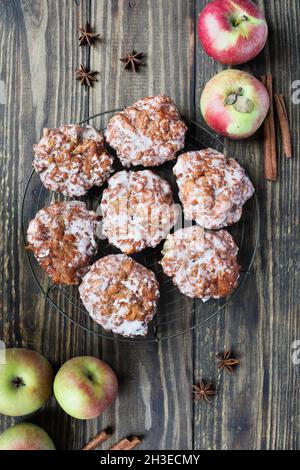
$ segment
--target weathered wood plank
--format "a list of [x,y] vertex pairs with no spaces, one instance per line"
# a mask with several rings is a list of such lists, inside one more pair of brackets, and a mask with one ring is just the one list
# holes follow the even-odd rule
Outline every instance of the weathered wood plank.
[[[173,96],[186,116],[192,108],[194,82],[193,65],[190,60],[193,55],[194,28],[193,1],[182,10],[182,1],[75,1],[23,1],[1,2],[0,36],[1,58],[0,79],[4,81],[7,94],[7,105],[0,105],[4,120],[0,137],[4,145],[1,157],[1,215],[5,228],[1,245],[1,259],[4,270],[1,281],[2,310],[0,319],[1,335],[8,345],[30,347],[43,353],[58,368],[61,363],[73,356],[91,354],[98,355],[113,366],[120,378],[120,395],[115,405],[99,419],[86,422],[77,421],[67,416],[53,400],[42,410],[29,419],[47,429],[59,448],[80,448],[96,431],[109,424],[115,428],[117,438],[133,433],[145,434],[142,447],[149,449],[192,448],[192,403],[190,397],[190,388],[192,380],[192,350],[191,337],[187,336],[157,345],[127,345],[100,340],[65,322],[55,310],[45,303],[29,272],[23,248],[20,221],[20,206],[23,188],[31,169],[32,145],[39,137],[42,127],[78,120],[97,111],[127,104],[138,98],[155,93],[164,92]],[[76,25],[84,24],[88,19],[103,36],[103,41],[98,43],[91,52],[91,66],[100,71],[99,81],[92,90],[85,91],[74,79],[74,67],[89,60],[87,50],[77,47]],[[134,77],[123,70],[118,58],[133,46],[147,51],[147,68]],[[1,430],[13,423],[13,419],[0,417]],[[183,306],[183,314],[189,311],[191,304],[187,301]]]
[[[91,60],[94,68],[101,71],[97,88],[90,93],[90,114],[103,110],[119,108],[132,103],[140,98],[163,92],[172,96],[184,114],[188,116],[192,109],[194,75],[190,60],[193,49],[193,6],[191,1],[184,10],[181,1],[151,1],[139,0],[118,2],[119,1],[92,1],[92,16],[95,25],[103,35],[103,41],[92,51]],[[191,337],[187,336],[157,345],[121,345],[117,343],[113,346],[103,344],[104,351],[110,350],[111,363],[120,370],[120,375],[124,377],[124,393],[121,389],[119,404],[114,413],[114,421],[118,422],[118,438],[129,432],[140,432],[146,436],[141,448],[165,449],[170,448],[186,449],[192,447],[192,405],[190,397],[190,390],[192,378],[192,356]],[[119,59],[133,49],[145,52],[147,66],[140,69],[139,73],[135,74],[125,71]],[[188,314],[192,304],[186,300],[183,305],[177,303],[169,308],[174,315]],[[130,376],[130,387],[125,378]],[[97,352],[97,340],[93,344]],[[178,29],[175,25],[182,25]]]
[[[0,98],[0,175],[0,215],[4,226],[0,248],[1,273],[0,294],[1,305],[0,335],[8,345],[31,347],[46,355],[56,367],[73,355],[96,354],[112,365],[121,379],[119,400],[101,419],[83,422],[69,418],[53,400],[29,420],[42,425],[53,437],[59,448],[80,448],[90,437],[107,424],[115,426],[117,438],[133,433],[145,434],[144,449],[233,448],[259,448],[278,449],[299,448],[299,367],[293,365],[290,358],[292,342],[300,337],[297,309],[299,294],[299,163],[297,157],[290,163],[280,156],[279,167],[280,181],[275,185],[263,181],[261,134],[245,142],[227,143],[244,164],[256,186],[261,205],[261,242],[253,271],[243,288],[219,317],[194,333],[194,352],[190,334],[158,345],[122,344],[99,340],[66,322],[44,301],[29,272],[22,245],[20,207],[24,184],[31,170],[32,144],[38,139],[42,127],[78,120],[97,111],[126,105],[143,96],[163,92],[170,94],[186,116],[200,119],[199,100],[204,83],[222,68],[204,55],[198,44],[196,58],[196,81],[194,87],[194,31],[197,14],[206,2],[202,0],[173,0],[96,0],[75,1],[68,0],[10,1],[0,0],[0,77],[6,92],[6,105]],[[285,93],[292,124],[295,156],[299,153],[299,106],[291,102],[291,82],[299,78],[299,11],[297,0],[282,2],[257,1],[264,8],[271,27],[269,45],[259,57],[243,68],[259,76],[267,70],[274,74],[276,90]],[[76,25],[83,24],[88,18],[104,38],[91,52],[91,66],[100,71],[99,82],[91,91],[83,90],[74,79],[73,68],[88,60],[87,50],[77,48]],[[219,392],[213,408],[194,405],[195,420],[193,430],[191,392],[193,355],[195,381],[202,377],[215,381]],[[241,365],[234,376],[218,376],[214,354],[231,346],[240,355]],[[133,47],[147,52],[147,67],[135,76],[124,71],[118,58]],[[0,429],[4,429],[16,420],[0,416]],[[191,304],[187,300],[182,307],[182,315],[189,315]],[[175,302],[174,316],[180,307]]]
[[[81,61],[81,52],[76,46],[77,40],[76,23],[86,16],[88,3],[84,2],[56,1],[20,1],[10,2],[2,1],[1,6],[0,32],[1,42],[1,60],[0,79],[5,83],[6,97],[6,105],[1,107],[2,120],[1,135],[1,216],[5,227],[1,244],[1,262],[5,268],[1,275],[1,335],[8,346],[29,347],[39,351],[47,357],[57,366],[65,359],[84,352],[84,336],[61,318],[58,314],[45,303],[30,274],[23,246],[20,217],[23,188],[31,171],[32,145],[37,141],[44,126],[50,126],[79,119],[86,102],[85,92],[78,86],[74,79],[74,69]],[[29,419],[40,424],[48,430],[60,448],[79,444],[69,431],[71,420],[66,417],[52,399],[48,406]],[[0,422],[2,430],[16,420],[2,417]],[[78,423],[77,435],[82,439],[84,424]]]
[[[204,329],[199,329],[195,334],[195,378],[203,376],[215,380],[218,392],[214,408],[195,406],[194,443],[196,449],[299,449],[299,391],[297,383],[300,369],[291,363],[291,343],[300,337],[299,316],[297,312],[300,285],[298,268],[299,248],[299,161],[288,162],[279,150],[279,182],[275,184],[265,182],[263,178],[263,155],[262,136],[259,132],[255,137],[243,142],[226,142],[232,153],[244,164],[256,187],[261,207],[261,238],[254,269],[242,290],[233,300],[221,315]],[[291,84],[299,76],[299,36],[296,32],[299,21],[299,7],[297,1],[277,2],[265,2],[261,0],[257,3],[265,9],[270,29],[269,43],[264,52],[251,63],[241,67],[259,77],[264,71],[272,72],[275,80],[275,89],[285,94],[291,118],[295,157],[299,152],[299,108],[291,102]],[[222,68],[206,56],[198,45],[197,54],[197,93],[196,104],[200,121],[199,105],[200,94],[206,81]],[[218,378],[214,354],[232,346],[241,358],[241,364],[234,377],[222,375]],[[203,0],[197,0],[197,12],[207,3]]]

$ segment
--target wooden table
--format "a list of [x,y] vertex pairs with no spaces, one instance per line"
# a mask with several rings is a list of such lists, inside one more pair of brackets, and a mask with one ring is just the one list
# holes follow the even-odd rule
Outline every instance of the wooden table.
[[[223,68],[203,53],[195,35],[197,16],[207,0],[0,0],[0,113],[1,221],[1,301],[0,334],[8,346],[29,347],[42,353],[57,367],[71,357],[81,355],[98,355],[114,368],[120,379],[120,393],[116,404],[100,418],[86,422],[72,419],[53,400],[29,419],[47,429],[60,449],[78,449],[107,424],[114,426],[116,439],[132,434],[144,434],[142,449],[299,449],[300,424],[299,377],[300,366],[292,365],[292,342],[299,339],[300,257],[299,232],[300,199],[299,136],[299,105],[292,103],[292,83],[300,78],[300,10],[298,0],[257,1],[265,11],[270,28],[269,44],[259,57],[242,68],[258,76],[266,72],[273,72],[276,90],[285,94],[293,132],[294,159],[288,162],[282,154],[279,140],[279,180],[276,184],[263,181],[262,133],[244,142],[227,142],[232,153],[239,156],[255,184],[261,207],[261,239],[253,270],[240,292],[219,316],[195,332],[158,344],[125,344],[98,339],[67,322],[45,302],[29,271],[22,239],[20,217],[23,190],[31,170],[32,145],[38,140],[43,127],[78,121],[93,113],[130,104],[138,98],[163,92],[173,97],[184,116],[203,122],[199,110],[199,97],[206,81]],[[192,402],[191,386],[201,378],[214,380],[218,391],[213,407]],[[214,354],[232,346],[242,360],[235,375],[218,375]],[[135,75],[124,70],[118,59],[132,48],[147,52],[147,66]],[[88,19],[103,38],[88,54],[86,49],[79,48],[77,27],[83,25]],[[74,68],[90,60],[91,68],[99,71],[98,80],[93,89],[84,89],[74,78]],[[2,430],[14,423],[14,419],[1,416],[0,425]],[[183,306],[183,313],[192,307],[188,299]]]

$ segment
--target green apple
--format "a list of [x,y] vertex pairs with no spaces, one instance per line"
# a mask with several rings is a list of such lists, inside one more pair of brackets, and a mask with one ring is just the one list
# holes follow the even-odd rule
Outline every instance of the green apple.
[[52,392],[53,376],[53,370],[48,360],[38,353],[27,349],[22,349],[12,348],[6,350],[6,363],[0,366],[0,413],[11,416],[17,416],[26,415],[35,411],[42,407],[49,398]]
[[0,450],[55,450],[55,447],[50,437],[43,429],[36,425],[29,423],[19,423],[9,428],[3,432],[0,436]]
[[77,357],[69,360],[61,367],[56,376],[54,382],[54,394],[56,399],[65,412],[77,419],[90,419],[98,416],[116,399],[118,388],[118,384],[116,376],[110,367],[98,358],[89,356]]
[[227,137],[234,139],[241,139],[246,138],[254,134],[263,122],[268,112],[270,103],[268,92],[262,83],[249,73],[242,71],[233,69],[229,69],[221,72],[214,76],[206,85],[202,93],[200,106],[202,114],[207,124],[216,132]]

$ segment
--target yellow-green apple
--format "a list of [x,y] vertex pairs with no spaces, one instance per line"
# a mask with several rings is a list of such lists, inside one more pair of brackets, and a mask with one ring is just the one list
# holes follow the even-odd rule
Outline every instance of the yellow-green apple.
[[118,384],[116,376],[112,369],[106,363],[95,357],[85,356],[73,358],[66,362],[59,370],[54,380],[54,394],[56,399],[65,412],[77,419],[90,419],[98,416],[116,399],[118,388]]
[[254,134],[263,122],[268,112],[270,104],[269,96],[267,91],[263,84],[252,75],[243,71],[231,69],[221,72],[213,77],[206,85],[202,94],[200,104],[202,114],[208,126],[218,133],[232,139],[241,139],[246,138]]
[[203,48],[206,53],[220,63],[230,65],[236,65],[246,63],[255,57],[263,48],[266,42],[268,34],[268,26],[264,15],[252,1],[248,0],[214,0],[205,6],[199,16],[198,25],[198,35]]
[[31,413],[42,407],[49,398],[52,392],[52,387],[54,374],[50,363],[40,354],[31,350],[20,348],[12,348],[6,350],[6,363],[0,366],[0,413],[11,416],[19,416]]
[[0,436],[0,450],[46,450],[55,450],[55,447],[50,437],[43,429],[36,425],[29,423],[19,423],[5,430]]

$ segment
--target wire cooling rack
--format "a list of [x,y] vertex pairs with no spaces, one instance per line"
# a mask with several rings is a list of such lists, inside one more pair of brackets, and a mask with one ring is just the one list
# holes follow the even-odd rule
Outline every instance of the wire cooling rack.
[[[63,316],[84,330],[100,337],[126,342],[156,342],[177,336],[202,326],[221,312],[241,288],[252,267],[258,243],[260,218],[258,199],[256,195],[244,206],[242,220],[228,229],[233,236],[240,250],[238,260],[242,269],[237,289],[230,296],[217,300],[211,300],[205,303],[200,300],[192,300],[182,295],[167,276],[163,272],[159,263],[163,242],[157,247],[132,256],[137,261],[153,271],[156,275],[160,284],[161,295],[158,313],[150,324],[148,333],[145,337],[125,338],[105,330],[91,318],[82,303],[76,286],[66,286],[53,284],[50,279],[37,263],[31,251],[26,250],[29,265],[34,278],[47,301]],[[49,191],[42,185],[39,175],[32,171],[26,185],[22,202],[22,228],[24,241],[26,245],[26,232],[30,220],[34,218],[37,211],[54,201],[69,200],[69,198]],[[186,140],[186,145],[183,151],[197,150],[210,147],[230,156],[229,151],[221,140],[195,122],[186,120],[189,129]],[[172,187],[175,202],[179,203],[177,185],[171,169],[176,162],[169,162],[164,165],[152,169],[155,173],[168,180]],[[80,124],[92,122],[94,127],[104,130],[110,117],[119,110],[114,110],[96,114],[84,120]],[[106,186],[102,188],[95,188],[89,191],[88,195],[79,199],[85,201],[89,209],[96,210],[100,203],[103,190]],[[98,258],[111,254],[116,254],[121,252],[105,240],[100,240]],[[118,159],[115,159],[115,170],[120,171],[122,167]],[[115,154],[114,149],[109,148],[110,153]]]

